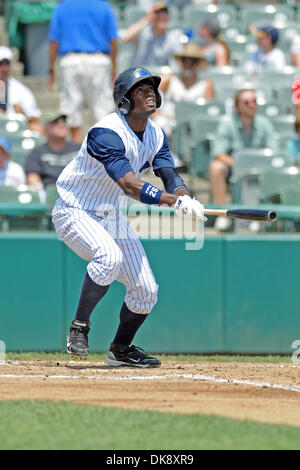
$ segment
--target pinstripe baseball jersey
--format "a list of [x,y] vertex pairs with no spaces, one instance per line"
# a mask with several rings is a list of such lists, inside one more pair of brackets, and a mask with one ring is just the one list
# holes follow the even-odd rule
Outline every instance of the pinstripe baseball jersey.
[[164,167],[175,167],[165,134],[159,126],[148,118],[144,133],[135,133],[127,123],[125,117],[116,113],[112,113],[104,118],[90,129],[77,155],[63,170],[57,181],[57,187],[61,200],[68,206],[89,211],[93,211],[101,214],[102,211],[126,206],[130,198],[126,196],[116,181],[131,170],[139,179],[142,171],[150,166],[155,170]]

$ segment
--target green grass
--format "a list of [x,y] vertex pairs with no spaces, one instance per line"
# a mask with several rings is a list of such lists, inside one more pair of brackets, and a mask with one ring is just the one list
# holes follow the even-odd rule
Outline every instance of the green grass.
[[[252,355],[223,355],[219,354],[211,355],[181,354],[176,355],[172,354],[159,354],[158,357],[163,361],[178,361],[197,362],[201,361],[224,362],[265,362],[269,363],[278,362],[291,362],[291,355],[258,355],[260,356]],[[65,353],[32,351],[34,352],[7,352],[6,357],[7,360],[51,360],[60,361],[70,360],[70,356]],[[88,357],[88,361],[104,361],[106,354],[94,353],[90,353]]]
[[248,421],[242,421],[212,416],[169,414],[157,412],[121,410],[116,408],[104,408],[94,406],[64,403],[18,401],[16,402],[0,402],[0,450],[23,450],[36,449],[59,450],[70,449],[74,450],[107,449],[123,450],[128,449],[140,450],[177,449],[183,450],[222,449],[299,449],[300,428],[281,425],[270,425]]

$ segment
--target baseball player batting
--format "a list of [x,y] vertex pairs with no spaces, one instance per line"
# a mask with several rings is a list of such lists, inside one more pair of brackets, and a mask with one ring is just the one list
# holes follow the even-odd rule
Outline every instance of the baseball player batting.
[[[120,321],[107,355],[107,363],[111,366],[160,367],[160,360],[147,354],[144,350],[132,344],[133,339],[157,301],[158,287],[141,243],[119,208],[126,206],[131,198],[149,204],[174,206],[176,214],[206,220],[201,202],[191,198],[182,178],[177,174],[166,136],[161,128],[148,118],[161,106],[161,96],[158,90],[161,78],[153,75],[144,67],[128,68],[118,75],[113,85],[113,95],[119,113],[115,112],[106,116],[88,131],[78,154],[65,168],[57,180],[57,187],[60,197],[53,208],[53,222],[58,236],[63,242],[88,263],[79,301],[67,338],[67,352],[72,355],[87,356],[89,351],[88,340],[91,314],[98,303],[107,292],[111,283],[116,280],[126,285],[126,293],[120,313]],[[150,167],[163,181],[165,192],[140,179],[142,170]]]

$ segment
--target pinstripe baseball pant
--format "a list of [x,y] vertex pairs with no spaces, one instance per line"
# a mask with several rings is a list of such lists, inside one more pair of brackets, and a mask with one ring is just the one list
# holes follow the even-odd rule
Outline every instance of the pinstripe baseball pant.
[[119,215],[119,222],[116,230],[115,222],[104,217],[97,216],[94,212],[90,212],[65,206],[58,201],[53,211],[52,218],[58,238],[62,241],[78,255],[89,262],[87,269],[90,278],[99,285],[109,285],[115,280],[125,284],[126,290],[125,303],[130,310],[135,313],[147,314],[151,311],[157,300],[158,285],[157,285],[144,250],[140,241],[123,215]]

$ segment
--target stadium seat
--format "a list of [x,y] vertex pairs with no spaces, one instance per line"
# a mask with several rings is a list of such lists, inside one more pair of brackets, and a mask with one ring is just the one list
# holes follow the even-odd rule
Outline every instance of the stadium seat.
[[239,67],[227,66],[223,67],[211,67],[206,71],[204,75],[212,80],[216,93],[216,97],[221,100],[219,95],[223,96],[222,95],[221,91],[228,88],[235,89],[243,88],[245,83],[250,81],[251,77],[249,75],[246,71]]
[[2,231],[13,230],[41,230],[43,227],[43,219],[45,211],[43,207],[40,207],[40,201],[38,193],[29,189],[25,186],[22,188],[17,188],[9,186],[0,186],[0,200],[1,206],[0,227]]
[[146,9],[141,7],[138,5],[132,5],[128,4],[124,9],[123,14],[122,28],[126,28],[140,19],[144,16],[146,15],[147,11]]
[[277,139],[278,138],[279,149],[285,151],[286,145],[289,140],[293,140],[299,138],[299,136],[295,131],[293,132],[289,132],[283,133],[283,132],[276,134],[278,135]]
[[0,115],[0,133],[2,136],[4,132],[8,137],[11,133],[26,131],[27,127],[27,119],[22,116],[14,118],[8,118],[3,115]]
[[284,115],[277,117],[270,118],[275,130],[275,131],[279,133],[279,134],[284,133],[282,134],[291,133],[294,131],[295,116],[293,114],[291,115]]
[[[224,103],[214,100],[209,101],[199,100],[198,104],[191,102],[186,102],[182,101],[175,104],[175,115],[176,125],[172,132],[172,149],[188,167],[192,164],[193,158],[200,159],[194,155],[199,155],[207,146],[201,142],[212,138],[212,131],[215,130],[216,124],[225,112],[225,108]],[[199,125],[200,129],[198,131],[198,119],[200,119]],[[198,142],[200,147],[198,149]]]
[[194,117],[203,116],[213,117],[218,116],[225,114],[225,106],[223,102],[215,100],[205,100],[201,98],[196,103],[192,102],[184,101],[177,102],[175,105],[175,117],[176,123],[191,121]]
[[131,43],[126,43],[122,41],[119,41],[118,51],[117,58],[117,67],[118,73],[119,73],[127,68],[131,66],[135,46]]
[[259,203],[260,199],[260,195],[259,176],[266,170],[276,168],[274,169],[290,166],[291,162],[291,158],[283,152],[274,152],[270,149],[260,148],[256,149],[250,148],[237,151],[233,153],[234,164],[232,170],[231,182],[234,186],[233,193],[233,200],[237,203]]
[[191,123],[191,143],[193,144],[200,141],[204,139],[210,139],[215,133],[217,127],[223,117],[226,119],[226,116],[219,115],[215,116],[210,116],[204,115],[202,116],[198,116],[193,119]]
[[43,143],[43,138],[39,133],[28,130],[17,132],[9,132],[2,131],[0,136],[5,137],[11,141],[12,145],[13,151],[19,149],[30,151],[31,150],[42,143]]
[[291,90],[292,86],[292,82],[294,78],[300,77],[300,69],[295,67],[287,66],[281,70],[264,70],[260,71],[258,75],[258,79],[259,83],[264,84],[268,83],[272,91],[272,95],[276,98],[278,91],[284,88],[288,88]]
[[245,33],[249,33],[249,26],[256,23],[258,19],[265,24],[270,24],[274,21],[284,23],[294,19],[294,12],[293,8],[286,5],[268,5],[263,4],[251,5],[249,4],[242,7],[240,11],[240,15],[241,23],[243,27]]
[[250,175],[259,175],[262,170],[269,168],[283,168],[290,165],[292,162],[290,157],[283,152],[275,152],[270,149],[262,148],[247,148],[234,152],[233,155],[234,165],[232,171],[232,181],[235,182],[240,180]]
[[279,117],[283,114],[285,114],[285,110],[283,104],[277,101],[273,102],[269,101],[263,104],[258,104],[257,111],[258,113],[270,118]]
[[204,21],[208,18],[216,18],[219,22],[221,27],[225,27],[237,18],[237,10],[235,6],[230,4],[217,6],[213,4],[205,5],[194,5],[190,4],[185,7],[183,11],[183,24],[184,28],[198,28],[201,24]]
[[48,210],[52,210],[56,201],[59,197],[59,195],[57,189],[56,184],[49,184],[51,185],[47,185],[45,189],[46,197],[46,203]]
[[54,226],[52,222],[52,210],[56,201],[59,197],[59,195],[57,189],[56,184],[51,184],[46,186],[45,190],[46,214],[44,222],[44,225],[47,230],[54,230]]
[[25,167],[27,157],[30,152],[30,150],[24,149],[21,147],[16,147],[16,145],[13,149],[11,156],[11,160],[14,161],[24,167]]
[[290,166],[291,167],[276,169],[269,169],[262,172],[259,178],[262,196],[265,200],[273,200],[278,197],[281,204],[294,204],[299,205],[300,197],[300,171],[298,167]]
[[209,179],[209,166],[211,158],[210,153],[211,140],[215,137],[212,134],[210,139],[205,139],[196,141],[194,145],[191,149],[191,159],[190,164],[188,168],[188,173],[192,176],[197,176],[205,179]]

